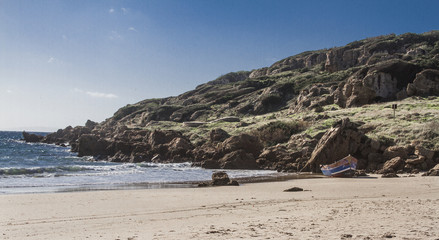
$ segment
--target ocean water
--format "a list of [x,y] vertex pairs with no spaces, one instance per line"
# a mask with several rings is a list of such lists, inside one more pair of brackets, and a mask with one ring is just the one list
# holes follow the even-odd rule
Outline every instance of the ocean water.
[[[22,136],[21,132],[0,132],[0,194],[21,193],[35,193],[69,191],[102,190],[140,188],[176,187],[188,187],[193,185],[181,183],[210,180],[213,170],[192,167],[190,163],[167,164],[147,163],[114,163],[102,161],[94,161],[92,157],[77,157],[75,153],[70,152],[69,148],[49,144],[27,143],[21,140]],[[270,175],[275,175],[275,171],[229,170],[227,172],[231,178]]]

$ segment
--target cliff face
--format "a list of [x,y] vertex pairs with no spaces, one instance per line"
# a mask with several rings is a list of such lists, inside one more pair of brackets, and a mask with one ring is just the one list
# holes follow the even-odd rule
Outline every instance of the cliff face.
[[[276,141],[282,145],[274,150],[258,133],[265,131],[271,135],[281,134],[278,129],[268,131],[262,125],[286,116],[301,116],[310,112],[322,113],[330,109],[347,109],[371,104],[404,99],[415,96],[439,96],[439,31],[420,34],[387,35],[357,41],[342,47],[306,52],[283,59],[268,67],[254,70],[229,73],[178,96],[160,99],[150,99],[126,106],[120,109],[111,117],[99,124],[90,122],[84,127],[66,128],[44,138],[42,142],[70,142],[73,150],[83,155],[98,155],[102,158],[114,161],[192,161],[205,167],[262,168],[289,170],[298,169],[304,166],[320,136],[303,136],[299,142],[295,132],[289,132],[286,141]],[[217,126],[228,129],[231,135],[220,144],[215,138],[209,137]],[[372,152],[368,142],[360,148],[369,153],[360,153],[366,160],[370,152],[381,154],[385,149],[376,149]],[[233,128],[217,119],[233,119],[226,116],[233,116],[241,119],[240,123],[234,123]],[[305,122],[302,131],[323,119],[306,120],[302,117]],[[245,143],[257,146],[265,145],[256,151],[246,149]],[[231,140],[238,148],[220,146]],[[198,128],[182,127],[182,122],[193,122],[184,126],[199,126]],[[382,146],[391,145],[383,142]]]

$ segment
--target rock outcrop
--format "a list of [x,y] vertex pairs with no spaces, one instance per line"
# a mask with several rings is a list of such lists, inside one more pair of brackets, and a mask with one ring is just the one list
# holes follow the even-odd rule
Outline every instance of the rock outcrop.
[[311,109],[315,110],[320,108],[323,106],[329,105],[334,103],[335,88],[326,86],[319,84],[321,85],[314,85],[308,89],[308,88],[301,91],[299,95],[289,109],[293,113],[297,113],[306,110]]
[[438,96],[439,94],[439,70],[427,69],[417,74],[415,79],[414,79],[413,83],[408,84],[407,88],[407,92],[408,96],[418,95],[419,96],[427,96],[434,95]]
[[259,156],[257,159],[257,163],[260,168],[270,170],[284,171],[293,172],[298,172],[303,166],[303,161],[308,158],[303,158],[305,155],[303,151],[295,151],[290,148],[280,145],[270,147],[266,148]]
[[385,62],[369,69],[367,68],[359,70],[358,72],[348,79],[346,83],[341,90],[341,96],[338,97],[338,104],[343,107],[361,106],[379,101],[397,100],[397,95],[402,91],[404,91],[408,84],[413,82],[417,73],[423,70],[419,66],[401,61],[397,60],[395,61]]
[[257,164],[256,159],[262,151],[263,146],[257,137],[247,134],[241,134],[236,136],[232,136],[219,143],[215,141],[212,141],[205,144],[194,149],[195,162],[198,162],[202,167],[206,168],[243,169],[259,169],[259,165]]
[[397,156],[385,162],[383,167],[381,171],[383,173],[387,173],[396,172],[404,163],[404,159],[398,156]]
[[24,140],[24,141],[32,143],[41,142],[44,137],[39,135],[28,133],[24,131],[22,133]]
[[242,134],[234,136],[233,136],[227,139],[223,142],[220,144],[219,148],[221,152],[225,154],[240,150],[243,150],[244,152],[252,154],[254,158],[255,157],[259,156],[259,155],[263,148],[263,146],[258,138],[254,136],[247,134]]
[[358,156],[358,153],[366,146],[367,138],[362,132],[358,131],[358,125],[352,122],[347,118],[338,122],[329,130],[322,137],[313,151],[309,160],[306,164],[305,169],[308,169],[314,172],[320,172],[320,165],[329,164],[341,159],[350,154],[354,156]]

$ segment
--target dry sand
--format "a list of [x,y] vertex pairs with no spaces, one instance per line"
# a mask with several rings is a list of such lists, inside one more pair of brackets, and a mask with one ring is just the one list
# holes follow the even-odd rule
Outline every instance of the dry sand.
[[[238,187],[229,187],[128,190],[39,194],[0,195],[0,239],[382,239],[386,238],[399,239],[439,239],[439,177],[403,177],[395,179],[384,179],[374,176],[369,178],[346,179],[328,178],[292,180],[283,182],[273,182],[246,184]],[[295,186],[303,188],[308,191],[298,192],[282,192],[286,189]]]

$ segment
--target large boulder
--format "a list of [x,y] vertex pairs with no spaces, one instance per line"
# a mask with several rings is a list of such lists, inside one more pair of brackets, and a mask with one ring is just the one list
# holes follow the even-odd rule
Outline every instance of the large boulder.
[[420,96],[439,95],[439,70],[427,69],[417,74],[416,77],[413,82],[407,86],[407,93],[409,96],[416,95]]
[[354,155],[359,151],[362,144],[365,138],[367,138],[363,133],[358,130],[358,125],[350,121],[349,118],[345,118],[337,123],[329,130],[325,133],[318,143],[311,155],[311,157],[305,165],[304,169],[308,169],[314,172],[320,172],[320,165],[325,164],[329,164],[341,159],[349,154]]
[[211,130],[209,134],[211,143],[212,142],[221,142],[225,140],[231,136],[227,133],[227,132],[220,128],[216,128],[216,129]]
[[426,173],[423,175],[428,176],[439,176],[439,164],[436,165],[436,166],[431,169]]
[[186,139],[182,137],[175,137],[169,144],[169,149],[170,151],[181,152],[181,151],[186,152],[192,150],[193,148],[192,144]]
[[211,185],[216,186],[224,186],[226,185],[239,186],[239,184],[238,182],[234,180],[230,180],[230,179],[227,173],[225,172],[219,171],[221,172],[214,172],[212,175],[212,180]]
[[259,169],[254,156],[250,153],[245,152],[245,151],[241,149],[227,154],[219,160],[220,167],[224,169]]
[[212,175],[212,185],[216,186],[227,185],[230,181],[228,174],[225,172],[219,171],[221,172],[214,172]]
[[102,139],[95,135],[91,134],[84,134],[79,138],[78,147],[78,157],[85,156],[110,155],[114,155],[114,150],[110,149],[109,150],[110,144],[110,142],[104,139]]
[[404,163],[404,159],[403,159],[400,157],[395,157],[385,162],[383,167],[381,171],[382,171],[382,173],[396,172],[398,170],[402,169]]
[[294,171],[294,172],[298,171],[299,164],[295,162],[304,155],[303,154],[302,151],[291,151],[291,149],[281,145],[278,145],[266,148],[259,156],[256,161],[259,167],[263,169],[266,169],[282,171]]
[[419,165],[424,163],[426,159],[424,156],[419,156],[417,157],[410,158],[404,161],[406,162],[404,163],[414,165]]
[[133,145],[133,149],[131,153],[130,160],[128,161],[133,162],[143,162],[150,161],[153,156],[152,155],[150,152],[151,147],[149,144],[141,142],[137,143],[134,143]]
[[183,137],[176,137],[168,144],[167,145],[167,150],[165,156],[167,157],[168,161],[175,162],[182,162],[193,161],[193,156],[192,151],[194,147],[193,146],[190,141]]
[[426,156],[424,157],[428,160],[433,160],[435,153],[435,151],[427,149],[421,146],[417,146],[416,145],[414,154],[418,156]]
[[239,150],[242,150],[247,153],[251,153],[255,159],[261,152],[263,148],[262,144],[257,137],[251,135],[245,134],[240,134],[242,135],[233,136],[227,139],[222,143],[220,145],[220,151],[225,154]]
[[155,130],[149,134],[148,139],[148,143],[152,146],[157,146],[157,145],[170,143],[171,141],[177,137],[181,137],[183,135],[179,132],[168,130]]
[[408,156],[407,148],[406,148],[402,146],[391,146],[387,148],[386,148],[383,154],[383,156],[387,159],[391,159],[396,157],[407,158]]

